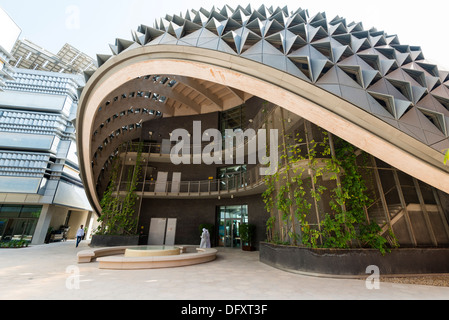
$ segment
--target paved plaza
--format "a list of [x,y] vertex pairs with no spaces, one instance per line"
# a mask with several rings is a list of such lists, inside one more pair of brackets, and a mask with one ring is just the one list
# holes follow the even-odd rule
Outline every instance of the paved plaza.
[[278,300],[443,300],[449,299],[449,288],[380,282],[380,289],[367,290],[366,280],[329,279],[313,277],[290,273],[276,269],[259,262],[259,252],[244,252],[240,250],[220,249],[216,260],[210,263],[179,268],[129,271],[99,270],[97,262],[86,264],[77,264],[77,252],[88,249],[88,242],[83,242],[78,249],[73,241],[63,242],[20,249],[0,249],[0,299],[5,300],[175,300],[232,300],[236,301],[249,300],[269,301]]

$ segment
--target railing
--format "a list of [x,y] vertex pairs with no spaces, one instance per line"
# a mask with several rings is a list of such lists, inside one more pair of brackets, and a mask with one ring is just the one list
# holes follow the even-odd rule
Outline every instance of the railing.
[[[221,179],[217,179],[197,181],[166,181],[162,182],[158,181],[150,181],[140,182],[137,184],[136,193],[142,193],[145,198],[145,196],[202,196],[228,194],[249,190],[253,190],[258,187],[264,185],[264,177],[260,175],[259,167],[256,167],[245,173],[236,174],[231,177]],[[119,192],[125,192],[129,190],[129,182],[121,182],[119,188]]]

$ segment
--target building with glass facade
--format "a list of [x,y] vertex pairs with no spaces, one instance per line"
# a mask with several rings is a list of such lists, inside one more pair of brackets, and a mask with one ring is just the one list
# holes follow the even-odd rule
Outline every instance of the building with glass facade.
[[[14,56],[5,50],[4,69],[9,71],[3,73],[0,96],[0,237],[1,241],[18,240],[26,240],[36,244],[41,244],[48,240],[49,230],[60,231],[55,238],[61,240],[62,229],[66,232],[63,237],[73,238],[81,223],[88,227],[91,221],[92,209],[88,201],[79,175],[79,171],[74,123],[78,102],[78,88],[84,86],[84,77],[80,74],[59,72],[43,71],[37,65],[30,69],[11,66]],[[14,42],[8,48],[12,50]],[[35,50],[34,55],[40,55]]]
[[[134,32],[132,40],[117,39],[111,47],[113,55],[97,55],[99,68],[95,73],[87,73],[88,81],[81,95],[77,119],[77,135],[80,171],[92,209],[100,216],[102,209],[101,201],[108,186],[114,185],[114,197],[125,197],[133,178],[133,172],[138,172],[136,214],[140,234],[149,235],[152,218],[177,219],[176,243],[199,244],[199,225],[213,225],[213,242],[216,246],[241,247],[239,225],[247,222],[256,226],[256,242],[270,239],[284,243],[306,242],[305,234],[314,234],[322,246],[326,241],[325,228],[336,222],[340,211],[346,214],[355,211],[367,225],[378,225],[378,232],[392,245],[399,243],[402,247],[445,246],[449,244],[449,168],[443,164],[444,150],[449,149],[449,73],[426,61],[420,47],[401,44],[396,36],[376,29],[365,30],[361,23],[349,23],[343,18],[328,19],[324,12],[312,16],[304,9],[236,7],[191,10],[182,15],[169,15],[157,21],[153,27],[142,25]],[[345,177],[363,177],[364,185],[358,189],[371,200],[362,202],[354,193],[346,192],[347,200],[335,203],[335,190],[349,184]],[[268,163],[248,161],[261,148],[252,148],[250,130],[267,136],[256,135],[258,141],[265,141],[266,155],[278,170],[272,175],[263,175]],[[244,143],[245,161],[238,161],[238,148],[228,155],[224,147],[227,135],[248,135]],[[345,149],[346,154],[341,161],[352,158],[358,169],[344,171],[340,165],[329,168]],[[178,164],[172,160],[186,150],[185,162]],[[181,137],[190,144],[188,149],[179,148]],[[206,163],[212,153],[216,161]]]

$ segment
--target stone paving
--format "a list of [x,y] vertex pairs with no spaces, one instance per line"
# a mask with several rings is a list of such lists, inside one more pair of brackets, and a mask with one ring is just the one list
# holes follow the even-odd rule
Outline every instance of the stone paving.
[[210,263],[179,268],[130,271],[100,270],[97,262],[86,264],[77,264],[77,252],[87,249],[89,245],[85,241],[77,249],[73,241],[64,242],[19,249],[5,249],[0,251],[0,299],[5,300],[189,300],[197,301],[206,300],[240,301],[309,300],[447,300],[449,296],[449,288],[441,287],[381,282],[378,289],[368,289],[365,280],[330,279],[313,277],[290,273],[276,269],[259,262],[258,252],[244,252],[240,250],[220,249],[216,260]]

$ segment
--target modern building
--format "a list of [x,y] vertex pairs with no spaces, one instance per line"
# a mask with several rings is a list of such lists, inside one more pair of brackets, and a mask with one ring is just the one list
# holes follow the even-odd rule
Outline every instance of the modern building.
[[51,53],[30,41],[25,39],[17,41],[11,51],[12,59],[10,60],[10,64],[17,68],[55,72],[59,73],[78,74],[83,74],[83,72],[96,71],[96,64],[94,60],[84,53],[75,48],[69,44],[65,44],[57,54]]
[[8,14],[4,10],[0,9],[0,26],[1,30],[8,30],[8,32],[3,32],[0,36],[0,93],[4,84],[4,80],[11,80],[12,78],[10,74],[10,66],[9,62],[12,57],[10,53],[16,41],[22,32],[20,28]]
[[[318,174],[320,166],[309,163],[313,149],[322,148],[313,156],[323,168],[334,157],[337,141],[346,141],[353,148],[350,156],[356,156],[359,170],[364,172],[367,192],[373,199],[361,209],[366,221],[375,221],[389,242],[399,242],[402,247],[445,246],[449,245],[449,168],[443,164],[444,150],[449,149],[449,73],[426,61],[420,47],[401,44],[398,37],[376,29],[364,30],[362,23],[349,22],[340,17],[329,19],[324,12],[311,15],[304,9],[236,7],[192,10],[183,15],[169,15],[157,21],[153,27],[142,25],[133,34],[133,40],[116,39],[111,55],[97,55],[99,68],[95,73],[86,73],[89,78],[80,98],[76,129],[80,170],[92,209],[100,216],[102,195],[111,184],[116,185],[115,195],[125,195],[133,172],[139,167],[137,214],[140,231],[151,238],[157,219],[176,219],[176,243],[199,244],[199,225],[213,225],[215,246],[240,247],[238,225],[248,222],[256,226],[256,242],[275,236],[285,243],[294,241],[292,234],[306,225],[318,231],[327,214],[333,215],[332,192],[350,172],[329,176]],[[226,129],[233,129],[235,134],[251,129],[279,133],[278,138],[268,135],[266,140],[280,146],[277,159],[269,163],[279,163],[278,172],[284,175],[293,174],[290,160],[295,152],[303,156],[294,165],[302,172],[301,183],[308,184],[306,199],[310,205],[305,222],[292,214],[289,221],[280,207],[272,206],[269,214],[266,209],[267,176],[263,176],[264,161],[248,161],[257,148],[250,149],[251,139],[245,145],[245,162],[237,161],[238,153],[226,154],[221,140],[226,138]],[[271,200],[293,199],[282,192],[282,182],[276,181]],[[191,148],[181,149],[180,136],[193,143]],[[327,187],[322,197],[311,196],[311,191],[325,190],[318,187]],[[212,164],[205,162],[212,149],[217,157]],[[176,163],[181,152],[186,156],[184,163]],[[267,234],[267,224],[275,220],[269,231],[276,234]],[[276,155],[274,146],[266,155]],[[214,140],[216,148],[206,148]],[[295,169],[293,177],[300,176]]]
[[[66,230],[70,227],[66,236],[72,239],[81,224],[92,227],[96,219],[92,219],[92,209],[85,194],[79,171],[74,123],[78,104],[78,88],[83,86],[85,81],[82,74],[62,72],[54,66],[56,72],[41,70],[50,67],[50,63],[35,68],[33,64],[25,65],[26,56],[21,63],[16,62],[17,67],[10,65],[14,59],[13,55],[5,50],[4,69],[9,73],[4,72],[0,95],[0,237],[2,241],[24,239],[36,244],[44,244],[50,230]],[[54,56],[36,46],[32,57]],[[25,43],[19,40],[15,52],[19,52]],[[12,50],[14,43],[9,41],[9,50]],[[19,37],[17,32],[14,41]]]

